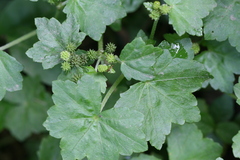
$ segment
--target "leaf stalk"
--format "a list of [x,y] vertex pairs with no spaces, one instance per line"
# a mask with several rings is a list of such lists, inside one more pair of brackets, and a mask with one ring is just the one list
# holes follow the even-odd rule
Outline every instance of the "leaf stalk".
[[125,75],[121,74],[111,87],[106,94],[103,100],[102,100],[100,112],[102,112],[103,109],[106,103],[116,88],[124,78],[124,76]]
[[0,47],[0,50],[4,50],[9,48],[22,42],[36,35],[37,33],[35,29],[34,31],[32,31],[18,38],[11,42],[4,45]]
[[155,36],[156,29],[158,22],[158,20],[154,20],[154,21],[151,32],[149,39],[152,40],[154,39],[154,34]]

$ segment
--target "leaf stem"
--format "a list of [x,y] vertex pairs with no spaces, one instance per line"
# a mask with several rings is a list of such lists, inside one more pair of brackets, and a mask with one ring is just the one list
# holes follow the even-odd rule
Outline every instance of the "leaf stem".
[[154,21],[151,32],[149,39],[152,40],[154,39],[154,34],[155,36],[156,29],[158,22],[158,20],[154,20]]
[[103,51],[103,35],[100,40],[98,42],[98,49],[99,53],[102,53]]
[[32,31],[22,36],[17,39],[16,39],[13,41],[9,43],[5,44],[5,45],[0,47],[0,50],[4,50],[9,48],[22,42],[23,41],[24,41],[36,35],[37,33],[35,29],[34,31]]
[[100,112],[102,112],[103,109],[105,105],[109,98],[112,94],[121,81],[124,79],[124,75],[122,74],[121,74],[111,87],[106,94],[103,100],[102,100]]

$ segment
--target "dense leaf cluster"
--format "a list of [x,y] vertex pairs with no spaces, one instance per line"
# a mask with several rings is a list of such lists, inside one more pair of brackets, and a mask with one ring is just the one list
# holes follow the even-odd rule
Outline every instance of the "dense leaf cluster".
[[[221,160],[230,156],[240,158],[240,115],[235,106],[240,105],[240,84],[235,79],[240,72],[239,19],[239,1],[205,0],[170,0],[145,2],[144,0],[45,0],[14,0],[10,2],[4,2],[5,9],[0,12],[0,34],[4,35],[3,41],[9,41],[16,40],[0,47],[0,130],[4,133],[7,129],[13,137],[24,144],[35,138],[38,153],[27,159],[54,160],[73,160],[77,159],[100,160],[194,160]],[[23,27],[24,21],[30,18],[32,23],[34,17],[36,30],[18,39],[24,29],[30,31],[33,26]],[[149,20],[154,20],[150,33],[142,31],[139,24]],[[12,18],[12,13],[15,8],[19,9],[20,1],[26,8],[26,12],[21,11]],[[165,33],[162,26],[157,26],[158,22],[165,24],[166,28],[172,28],[175,33]],[[21,26],[12,33],[8,31],[15,25]],[[121,40],[129,33],[127,43]],[[106,41],[113,41],[115,36],[119,36],[115,43]],[[128,29],[124,29],[126,22],[130,24]],[[2,142],[0,138],[0,148],[4,148]],[[113,31],[120,31],[112,37]],[[0,160],[3,152],[0,151]],[[36,34],[37,38],[31,38]]]

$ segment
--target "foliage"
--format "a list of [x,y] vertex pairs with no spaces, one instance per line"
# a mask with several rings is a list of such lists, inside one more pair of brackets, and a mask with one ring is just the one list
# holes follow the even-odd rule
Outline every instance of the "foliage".
[[[0,128],[0,159],[4,159],[6,155],[13,159],[36,160],[81,160],[168,160],[216,160],[229,159],[233,156],[240,159],[240,113],[238,108],[240,104],[240,81],[236,82],[237,77],[240,73],[239,16],[238,8],[240,3],[236,0],[229,1],[217,0],[164,0],[160,1],[124,0],[14,0],[1,2],[0,21]],[[22,152],[12,145],[21,145]],[[13,152],[9,154],[8,148],[16,148]]]

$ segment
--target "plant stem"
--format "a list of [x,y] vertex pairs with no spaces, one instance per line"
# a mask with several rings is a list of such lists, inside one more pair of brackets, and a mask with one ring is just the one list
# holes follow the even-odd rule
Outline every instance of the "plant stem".
[[100,40],[98,42],[98,50],[101,54],[103,51],[103,35]]
[[35,30],[33,31],[32,31],[26,34],[21,37],[20,37],[17,39],[16,39],[13,41],[4,45],[5,46],[0,47],[0,50],[4,50],[9,48],[22,42],[23,41],[24,41],[36,35],[36,30]]
[[96,63],[95,68],[96,73],[97,71],[98,65],[99,65],[102,57],[101,56],[103,52],[103,35],[100,40],[98,42],[98,51],[100,56],[99,57]]
[[154,37],[156,29],[158,22],[158,20],[155,20],[152,27],[151,33],[149,39],[152,40],[154,39]]
[[95,68],[96,73],[97,72],[98,66],[100,63],[101,59],[99,58],[96,63]]
[[106,94],[103,100],[102,100],[100,112],[102,112],[103,109],[110,96],[111,96],[114,91],[119,84],[124,78],[123,74],[121,74],[111,87]]

